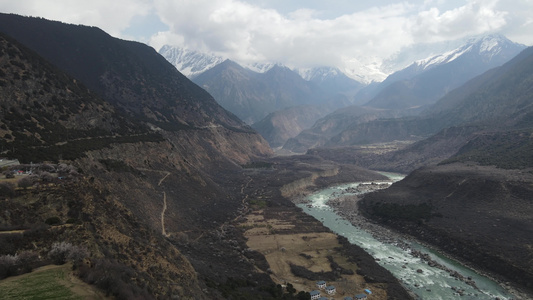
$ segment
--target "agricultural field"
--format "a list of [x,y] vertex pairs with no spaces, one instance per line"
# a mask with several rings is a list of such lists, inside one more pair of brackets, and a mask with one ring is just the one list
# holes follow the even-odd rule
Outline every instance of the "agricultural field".
[[11,277],[0,281],[0,294],[3,300],[14,299],[33,299],[31,300],[48,299],[74,300],[81,299],[97,300],[102,299],[111,299],[93,287],[83,282],[73,275],[71,270],[72,264],[65,264],[63,265],[50,265],[39,268],[30,273]]

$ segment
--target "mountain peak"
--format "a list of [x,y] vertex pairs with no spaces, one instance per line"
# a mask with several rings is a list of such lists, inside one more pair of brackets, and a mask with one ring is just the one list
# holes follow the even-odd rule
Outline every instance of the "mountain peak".
[[201,52],[184,48],[175,47],[168,45],[164,45],[158,52],[164,57],[182,73],[189,78],[193,78],[207,70],[219,64],[224,61],[223,57],[208,53]]
[[[479,36],[468,39],[464,44],[452,50],[442,54],[419,60],[414,63],[416,65],[420,68],[425,70],[433,67],[451,62],[467,53],[477,53],[482,57],[490,61],[494,56],[509,48],[516,49],[521,48],[522,50],[525,46],[511,41],[501,34],[491,34],[489,35]],[[516,50],[512,52],[515,54]],[[512,57],[508,57],[509,60]]]

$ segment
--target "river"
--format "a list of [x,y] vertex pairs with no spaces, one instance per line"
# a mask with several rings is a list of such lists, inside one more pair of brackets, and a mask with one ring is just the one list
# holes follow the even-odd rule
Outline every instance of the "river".
[[[373,236],[370,229],[365,226],[355,226],[335,212],[333,208],[327,202],[341,196],[357,195],[363,193],[357,190],[358,186],[370,183],[355,183],[340,185],[324,189],[307,196],[306,203],[297,205],[305,212],[320,221],[334,232],[347,238],[350,242],[363,248],[377,260],[379,264],[389,270],[405,287],[413,292],[421,299],[513,299],[513,296],[509,293],[496,282],[479,274],[456,261],[445,257],[415,242],[404,239],[399,236],[395,238],[399,243],[381,241]],[[424,260],[411,254],[413,250],[426,254],[442,268],[432,267]],[[401,175],[385,173],[393,181],[403,179]],[[455,272],[470,280],[460,280],[450,274],[450,272]],[[385,229],[381,229],[389,234],[395,234]]]

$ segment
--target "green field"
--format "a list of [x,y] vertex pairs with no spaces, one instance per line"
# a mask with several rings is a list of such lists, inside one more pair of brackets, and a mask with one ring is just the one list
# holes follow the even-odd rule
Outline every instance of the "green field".
[[35,271],[31,273],[10,278],[0,281],[0,296],[1,300],[14,299],[83,299],[83,298],[73,293],[69,287],[67,287],[68,283],[67,275],[68,273],[68,265],[62,266],[54,266],[50,268]]

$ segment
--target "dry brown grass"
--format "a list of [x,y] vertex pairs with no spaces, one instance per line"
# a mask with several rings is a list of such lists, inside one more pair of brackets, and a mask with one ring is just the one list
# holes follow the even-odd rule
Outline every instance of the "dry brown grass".
[[63,265],[49,265],[38,268],[29,273],[17,276],[10,277],[0,281],[0,292],[5,293],[5,299],[44,299],[48,298],[63,299],[77,299],[100,300],[115,299],[112,297],[108,297],[101,291],[93,286],[83,282],[72,273],[72,264],[65,264]]
[[333,299],[342,299],[346,296],[352,296],[362,292],[366,288],[373,290],[372,299],[387,299],[385,287],[378,284],[369,284],[365,282],[364,278],[356,273],[357,265],[349,261],[339,250],[340,245],[335,234],[327,232],[295,233],[277,232],[276,229],[285,228],[295,225],[275,219],[265,219],[262,211],[254,211],[246,217],[246,221],[240,225],[247,229],[244,235],[248,238],[247,246],[263,254],[270,266],[271,278],[278,284],[290,283],[299,291],[311,291],[317,289],[315,281],[295,276],[291,271],[290,265],[293,264],[304,267],[313,272],[332,271],[327,256],[331,256],[335,262],[345,269],[354,270],[354,275],[344,275],[336,281],[326,283],[336,287],[337,292]]

